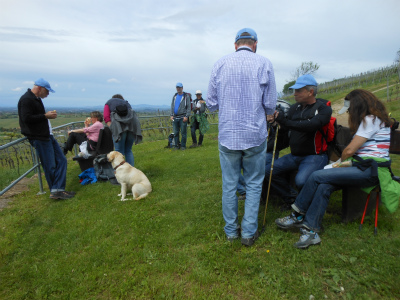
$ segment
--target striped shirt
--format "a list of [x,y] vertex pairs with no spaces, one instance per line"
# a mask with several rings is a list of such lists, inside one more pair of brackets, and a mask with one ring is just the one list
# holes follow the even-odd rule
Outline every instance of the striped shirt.
[[369,139],[354,153],[361,157],[373,157],[382,158],[390,160],[389,154],[390,140],[390,127],[385,127],[385,125],[379,118],[372,115],[367,115],[361,123],[355,135]]
[[222,145],[231,150],[244,150],[261,145],[267,137],[267,131],[266,114],[271,115],[274,113],[277,99],[275,80],[272,64],[268,59],[253,52],[248,47],[244,46],[239,48],[236,52],[223,57],[215,63],[212,71],[208,89],[208,95],[206,104],[210,111],[219,110],[219,141]]

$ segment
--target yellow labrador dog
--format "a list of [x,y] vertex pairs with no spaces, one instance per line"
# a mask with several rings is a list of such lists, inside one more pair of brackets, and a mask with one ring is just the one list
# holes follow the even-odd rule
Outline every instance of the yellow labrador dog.
[[130,165],[129,163],[125,162],[124,158],[122,154],[116,151],[111,151],[107,156],[108,161],[111,162],[113,168],[114,168],[117,181],[121,184],[121,194],[117,195],[121,197],[121,201],[126,201],[127,190],[131,189],[134,200],[139,200],[147,196],[152,190],[151,184],[150,182],[143,172]]

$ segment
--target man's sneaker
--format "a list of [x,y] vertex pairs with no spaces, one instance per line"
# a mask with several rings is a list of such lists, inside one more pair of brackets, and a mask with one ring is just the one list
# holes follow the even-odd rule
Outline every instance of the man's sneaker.
[[182,151],[187,149],[185,148],[187,147],[181,147],[180,150],[182,150]]
[[311,245],[316,245],[321,243],[321,240],[319,236],[316,232],[309,230],[301,228],[300,230],[302,235],[300,237],[299,241],[294,244],[295,247],[302,249],[308,248]]
[[189,145],[189,148],[196,148],[198,146],[197,143],[193,143],[190,147]]
[[250,238],[243,238],[242,236],[241,241],[242,245],[248,246],[252,246],[257,239],[259,238],[259,234],[258,230],[257,230],[254,236]]
[[172,150],[175,151],[180,149],[178,147],[174,147]]
[[57,191],[59,192],[54,192],[50,193],[50,197],[51,199],[60,200],[70,199],[70,198],[74,197],[73,195],[66,193],[68,192],[62,191]]
[[275,220],[276,225],[282,229],[299,228],[303,226],[303,222],[304,216],[302,215],[297,214],[294,212],[293,211],[290,215],[283,218],[279,218]]
[[246,198],[246,194],[242,194],[238,196],[238,200],[241,201],[245,200]]

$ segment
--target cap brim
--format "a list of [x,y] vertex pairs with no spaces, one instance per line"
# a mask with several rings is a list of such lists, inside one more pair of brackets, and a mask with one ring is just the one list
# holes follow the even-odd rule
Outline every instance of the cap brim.
[[348,107],[342,107],[338,113],[339,115],[345,113],[348,109]]
[[52,89],[47,89],[51,92],[54,93],[56,92]]
[[300,84],[296,84],[288,88],[291,89],[299,89],[304,87],[307,85]]

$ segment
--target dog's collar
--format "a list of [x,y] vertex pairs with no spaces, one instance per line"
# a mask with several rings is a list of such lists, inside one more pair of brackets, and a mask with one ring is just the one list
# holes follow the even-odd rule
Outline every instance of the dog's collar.
[[119,167],[123,165],[125,162],[126,161],[122,161],[119,165],[114,168],[115,171],[118,167]]

